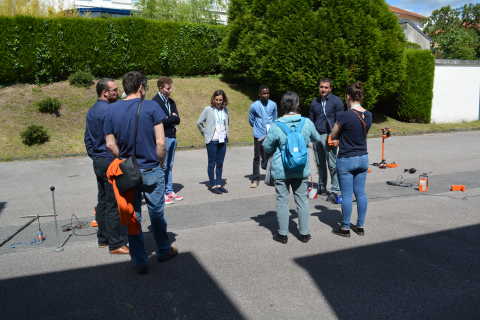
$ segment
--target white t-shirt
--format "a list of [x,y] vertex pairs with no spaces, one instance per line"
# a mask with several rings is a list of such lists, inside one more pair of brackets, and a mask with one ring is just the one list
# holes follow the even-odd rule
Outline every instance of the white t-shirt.
[[214,133],[212,140],[215,141],[219,141],[219,134],[223,134],[224,140],[226,137],[226,129],[224,120],[225,118],[225,114],[223,106],[219,112],[215,107],[215,123],[216,125]]

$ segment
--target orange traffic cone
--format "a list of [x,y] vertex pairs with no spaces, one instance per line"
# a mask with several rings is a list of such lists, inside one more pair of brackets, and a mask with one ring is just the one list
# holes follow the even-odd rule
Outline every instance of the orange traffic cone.
[[[97,227],[98,225],[98,224],[95,219],[93,221],[92,219],[91,226],[93,227]],[[94,208],[94,215],[96,215],[96,208]]]

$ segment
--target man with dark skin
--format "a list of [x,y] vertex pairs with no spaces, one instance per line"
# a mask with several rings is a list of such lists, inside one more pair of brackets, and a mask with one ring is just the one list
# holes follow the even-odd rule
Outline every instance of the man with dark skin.
[[270,100],[269,99],[270,94],[268,86],[263,85],[259,87],[259,92],[258,94],[260,99],[256,101],[250,106],[249,119],[249,124],[253,127],[254,145],[253,174],[251,188],[255,188],[259,185],[260,175],[260,162],[266,160],[266,155],[261,143],[271,125],[277,118],[278,113],[276,103]]

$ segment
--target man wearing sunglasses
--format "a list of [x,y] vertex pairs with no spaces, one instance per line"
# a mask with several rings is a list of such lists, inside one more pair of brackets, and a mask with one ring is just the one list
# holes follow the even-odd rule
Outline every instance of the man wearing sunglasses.
[[98,244],[99,248],[109,247],[110,254],[129,254],[129,249],[125,246],[120,232],[121,228],[118,211],[117,203],[112,185],[109,183],[106,174],[109,165],[114,159],[113,155],[107,150],[104,129],[105,115],[110,104],[117,101],[118,93],[118,89],[116,84],[112,79],[104,78],[97,82],[96,89],[98,98],[96,102],[87,113],[84,140],[88,155],[93,161],[93,167],[97,182],[98,194],[98,203],[96,207],[96,220],[98,224],[97,234]]

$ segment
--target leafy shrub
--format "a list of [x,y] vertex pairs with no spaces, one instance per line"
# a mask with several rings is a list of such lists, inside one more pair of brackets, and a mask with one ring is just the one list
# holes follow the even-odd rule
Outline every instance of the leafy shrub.
[[37,107],[38,111],[42,112],[43,113],[51,113],[49,114],[57,113],[61,107],[61,105],[60,101],[56,98],[47,97],[42,100],[35,103]]
[[333,81],[333,93],[343,98],[345,86],[358,81],[364,82],[364,106],[371,110],[377,102],[387,98],[397,90],[404,72],[402,61],[406,40],[396,17],[383,0],[332,0],[326,1],[304,0],[231,0],[229,5],[228,30],[220,48],[220,65],[225,76],[240,78],[252,83],[269,85],[271,91],[281,96],[288,91],[297,91],[306,107],[318,94],[318,79],[329,76]]
[[399,102],[397,113],[400,120],[410,122],[429,123],[431,118],[431,114],[433,94],[433,89],[435,66],[435,57],[429,50],[406,49],[405,56],[406,76],[400,87],[398,92]]
[[49,136],[47,132],[43,127],[44,126],[34,125],[30,125],[28,128],[21,132],[20,136],[22,140],[23,143],[28,146],[31,146],[35,144],[41,144],[49,140]]
[[93,83],[94,77],[91,73],[79,70],[78,71],[70,75],[68,78],[69,83],[77,87],[88,87],[92,85]]
[[85,70],[97,77],[107,76],[111,78],[122,77],[128,71],[136,70],[146,74],[154,74],[188,76],[202,75],[218,72],[218,44],[224,34],[225,26],[217,26],[157,21],[135,17],[105,19],[101,18],[41,18],[22,16],[8,17],[0,15],[0,38],[3,42],[0,46],[0,55],[3,59],[0,65],[0,82],[25,81],[50,81],[67,77],[77,70]]

